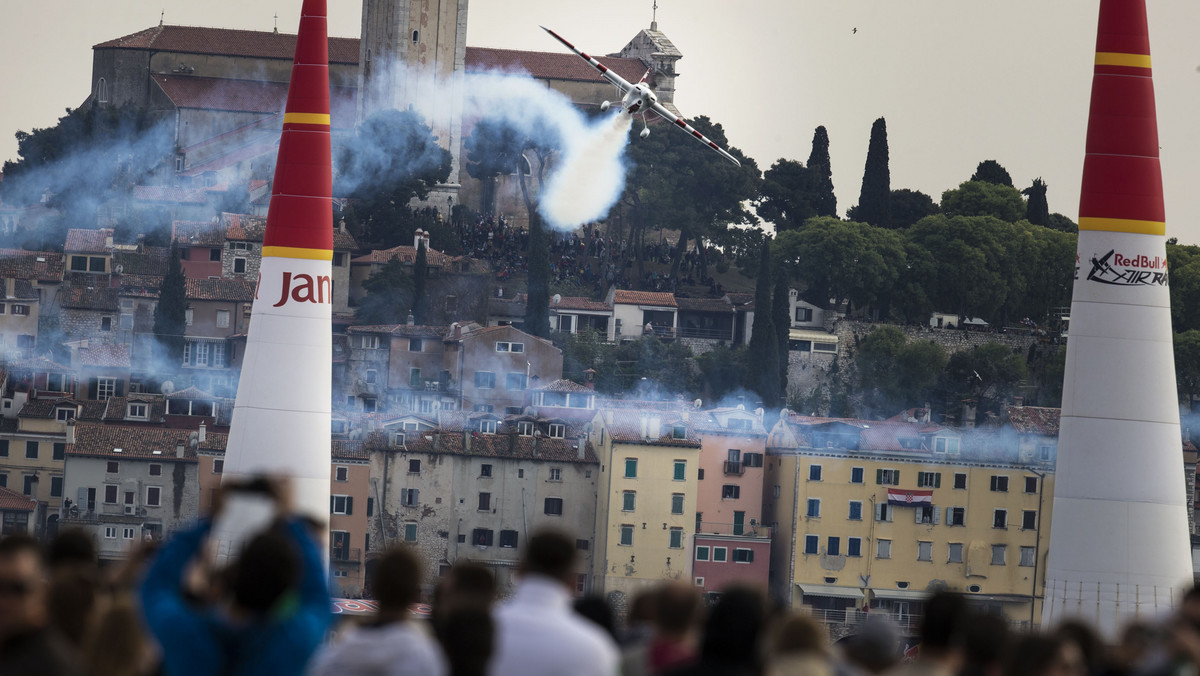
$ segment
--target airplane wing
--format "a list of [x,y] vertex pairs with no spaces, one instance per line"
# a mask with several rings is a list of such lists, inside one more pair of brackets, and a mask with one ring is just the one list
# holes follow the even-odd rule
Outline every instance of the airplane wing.
[[539,26],[564,45],[570,49],[586,61],[602,75],[607,80],[614,85],[620,88],[624,92],[628,92],[633,86],[627,81],[586,53],[578,49],[562,37],[553,31],[543,26]]
[[683,119],[673,113],[657,102],[651,102],[651,109],[660,116],[672,123],[738,166],[741,166],[740,162],[733,156],[717,144],[706,137],[684,121]]

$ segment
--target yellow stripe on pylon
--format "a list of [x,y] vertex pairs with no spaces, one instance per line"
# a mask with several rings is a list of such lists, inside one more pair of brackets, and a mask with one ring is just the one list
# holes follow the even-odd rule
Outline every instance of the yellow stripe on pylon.
[[1161,222],[1130,219],[1121,219],[1090,217],[1080,217],[1078,224],[1080,230],[1102,231],[1154,235],[1165,235],[1165,223]]
[[316,249],[278,246],[263,246],[262,253],[262,257],[271,257],[301,259],[316,260],[327,260],[331,261],[333,257],[333,251],[328,249]]
[[284,115],[284,124],[294,123],[295,124],[303,124],[330,125],[330,114],[310,113],[286,112]]
[[1107,52],[1097,52],[1095,56],[1095,65],[1100,66],[1116,66],[1146,68],[1151,68],[1151,57],[1147,54],[1138,54]]

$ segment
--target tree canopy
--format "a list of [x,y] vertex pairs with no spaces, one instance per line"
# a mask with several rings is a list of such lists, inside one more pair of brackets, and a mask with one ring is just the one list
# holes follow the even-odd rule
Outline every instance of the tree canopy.
[[872,126],[859,201],[850,217],[853,219],[881,227],[892,227],[892,219],[890,201],[890,176],[886,121],[883,117],[876,119]]
[[1010,186],[973,180],[962,183],[955,189],[945,190],[941,200],[941,212],[953,216],[991,216],[1005,222],[1015,222],[1024,218],[1026,207],[1020,192]]
[[178,249],[172,244],[166,273],[159,291],[159,299],[155,306],[153,318],[153,329],[161,354],[162,368],[177,369],[182,362],[185,339],[187,302],[186,295],[186,279],[182,268]]
[[824,126],[819,126],[815,129],[810,155],[808,159],[807,166],[812,174],[815,199],[813,205],[816,215],[833,217],[837,216],[837,203],[833,187],[828,135]]
[[995,160],[984,160],[978,164],[975,172],[969,180],[983,182],[1010,187],[1013,187],[1011,176],[1006,169]]

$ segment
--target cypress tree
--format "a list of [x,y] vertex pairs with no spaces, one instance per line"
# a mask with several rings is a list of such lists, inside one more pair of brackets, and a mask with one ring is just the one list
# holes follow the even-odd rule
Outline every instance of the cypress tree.
[[1049,227],[1050,223],[1050,214],[1047,199],[1047,186],[1040,177],[1033,181],[1032,185],[1021,192],[1028,197],[1026,208],[1026,219],[1032,224]]
[[812,206],[818,216],[824,216],[837,217],[837,207],[831,175],[831,165],[829,153],[829,140],[824,126],[818,126],[815,131],[812,143],[812,149],[807,163],[807,167],[811,173],[813,181],[813,199]]
[[772,278],[770,272],[770,241],[763,244],[755,294],[755,311],[747,359],[747,387],[757,393],[761,398],[763,407],[769,411],[778,405],[780,380],[779,375],[778,340],[772,317],[771,292]]
[[530,230],[526,260],[528,264],[527,293],[524,331],[539,337],[548,338],[550,331],[548,312],[550,271],[549,256],[549,237],[545,227],[535,209],[529,209],[529,226]]
[[153,329],[164,365],[173,371],[178,368],[182,361],[185,339],[187,301],[186,296],[186,279],[183,272],[177,247],[173,244],[171,249],[167,272],[160,288],[159,299],[155,307]]
[[891,227],[890,198],[890,176],[886,124],[885,119],[881,117],[876,120],[872,126],[862,185],[856,213],[858,220],[880,227]]
[[779,363],[780,381],[780,396],[786,400],[788,383],[789,334],[791,319],[789,292],[787,275],[781,267],[775,271],[775,283],[772,298],[772,318],[777,338],[777,351]]
[[415,324],[424,325],[427,319],[427,314],[429,303],[428,295],[426,290],[428,273],[427,266],[427,254],[424,239],[418,243],[413,272],[413,284],[414,296],[412,310]]
[[995,160],[984,160],[979,163],[975,172],[970,179],[972,181],[978,181],[1013,187],[1011,176],[1004,167]]

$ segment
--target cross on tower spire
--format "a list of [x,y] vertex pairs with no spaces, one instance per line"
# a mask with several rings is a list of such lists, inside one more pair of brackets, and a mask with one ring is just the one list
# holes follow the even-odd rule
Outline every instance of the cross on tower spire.
[[278,34],[278,14],[277,11],[274,15],[274,34]]
[[165,9],[162,9],[160,13],[160,22],[159,27],[163,26],[163,24],[165,17]]

